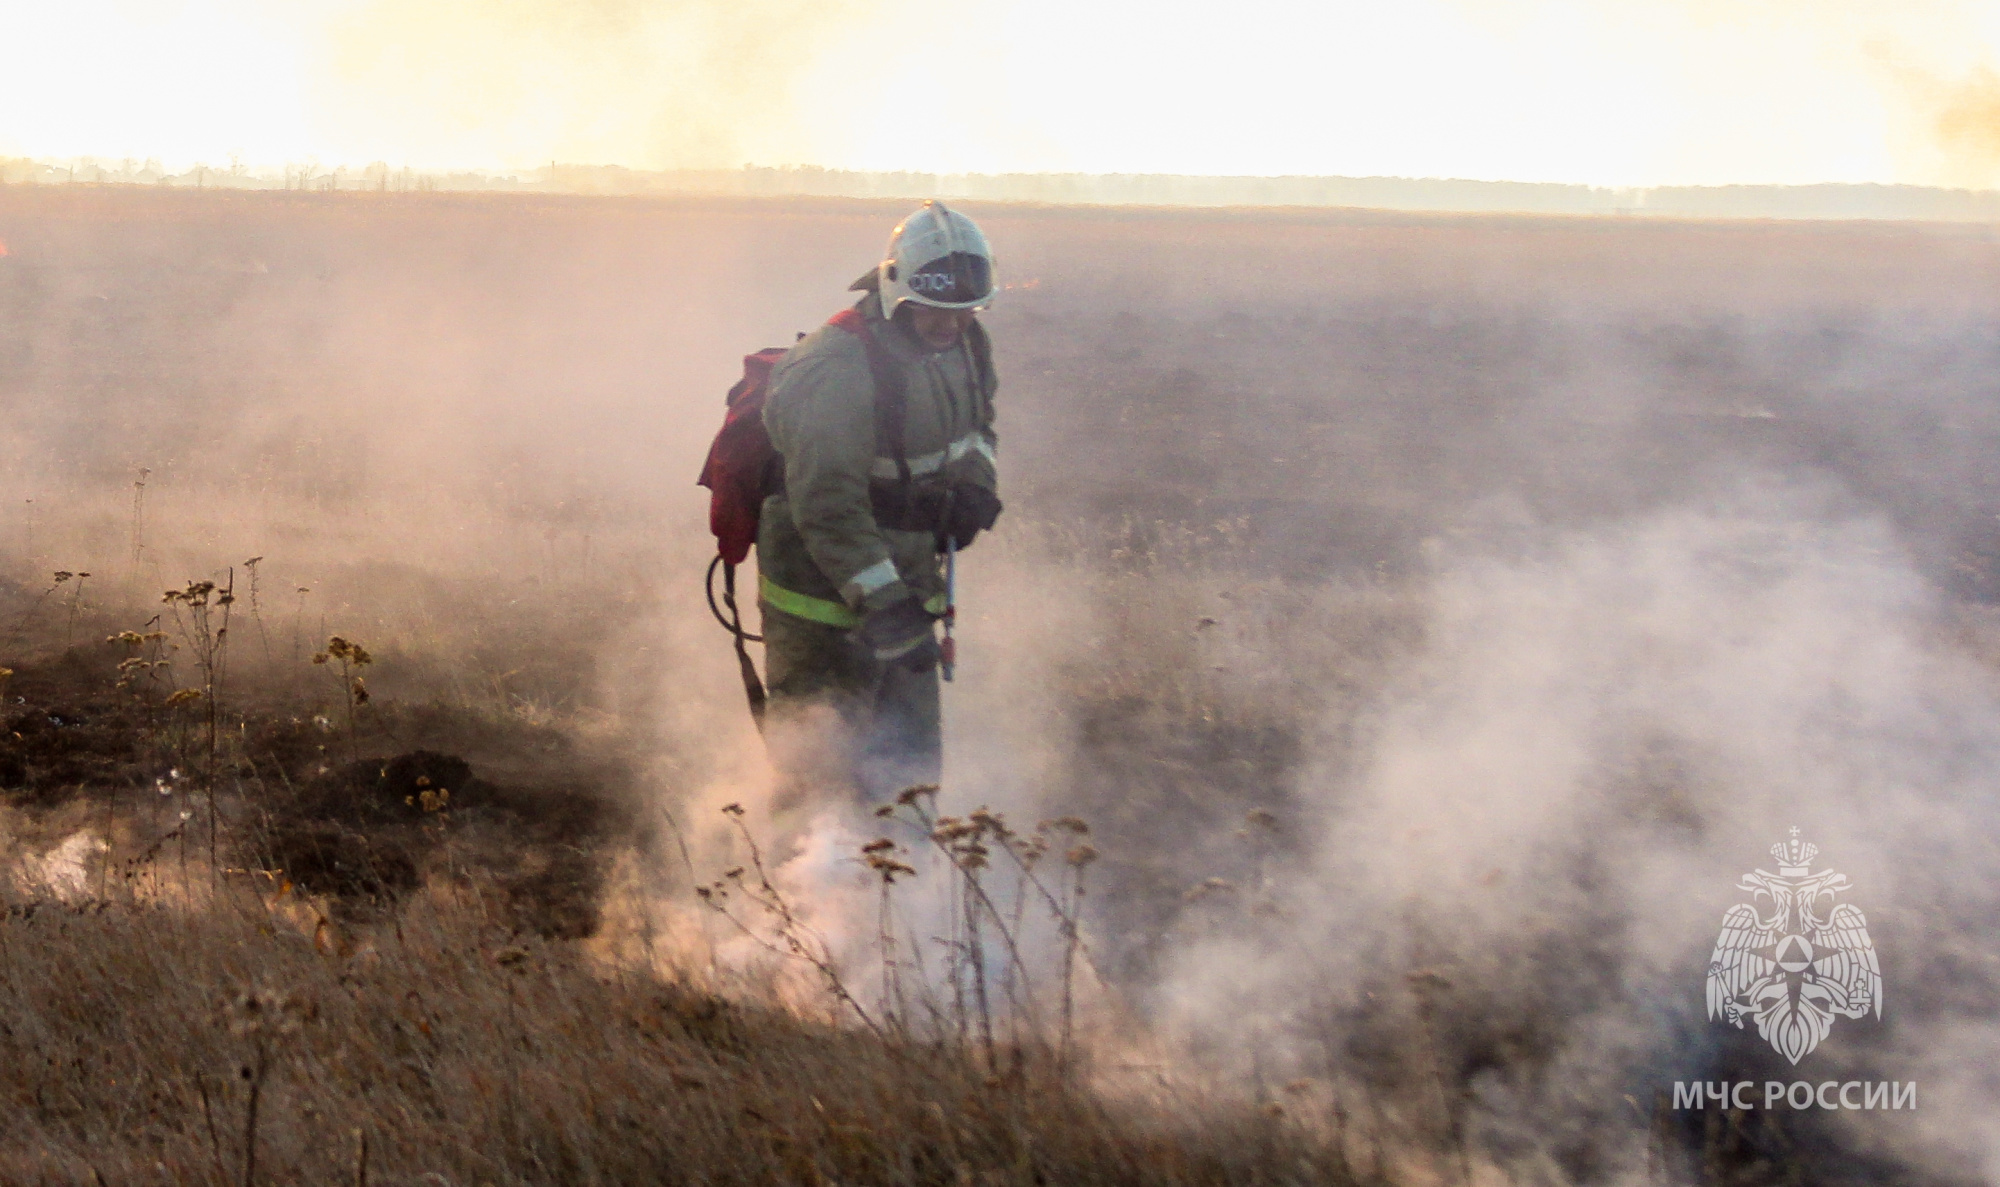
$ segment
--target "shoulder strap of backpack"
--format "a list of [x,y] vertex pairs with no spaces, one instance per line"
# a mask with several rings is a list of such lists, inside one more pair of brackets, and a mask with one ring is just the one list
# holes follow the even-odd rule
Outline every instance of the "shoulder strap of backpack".
[[990,396],[994,384],[991,341],[982,323],[974,319],[964,332],[974,365],[976,382],[982,396]]
[[905,441],[907,413],[907,388],[903,374],[888,356],[886,350],[870,330],[863,315],[856,308],[849,308],[835,315],[828,323],[860,339],[863,346],[875,387],[874,409],[877,438],[887,444],[897,467],[899,483],[906,488],[911,481]]
[[991,341],[983,325],[975,318],[967,328],[964,337],[970,355],[974,376],[975,398],[980,404],[983,415],[990,421],[993,414],[993,401],[997,386],[993,365]]

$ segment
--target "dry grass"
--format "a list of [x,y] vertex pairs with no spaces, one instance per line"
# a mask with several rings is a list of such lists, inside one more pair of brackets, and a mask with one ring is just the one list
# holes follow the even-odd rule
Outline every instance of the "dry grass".
[[267,913],[257,895],[237,889],[196,910],[121,904],[10,901],[0,919],[0,1075],[10,1119],[0,1142],[0,1182],[232,1183],[245,1181],[246,1144],[255,1139],[257,1177],[264,1182],[629,1183],[1234,1183],[1338,1181],[1327,1153],[1285,1122],[1243,1109],[1172,1110],[1140,1099],[1108,1104],[1040,1072],[985,1076],[956,1051],[892,1045],[592,962],[576,945],[509,938],[443,897],[423,896],[360,957],[333,956]]
[[[368,703],[357,739],[353,674],[301,683],[319,702],[286,704],[270,680],[218,697],[200,672],[172,673],[205,689],[199,704],[172,705],[174,681],[133,677],[131,645],[86,617],[87,644],[59,647],[46,632],[70,630],[67,615],[30,624],[9,690],[18,700],[0,855],[16,864],[0,882],[0,1089],[0,1183],[1258,1183],[1347,1181],[1339,1143],[1281,1110],[1054,1053],[1052,1041],[1026,1048],[900,1027],[869,1033],[833,998],[760,987],[755,975],[726,975],[727,998],[634,953],[621,937],[597,937],[602,879],[556,875],[614,864],[608,830],[630,821],[616,779],[557,730],[444,706]],[[420,749],[390,759],[382,748],[437,744],[440,737],[507,782],[487,783],[460,760]],[[218,704],[224,727],[212,752],[205,710]]]

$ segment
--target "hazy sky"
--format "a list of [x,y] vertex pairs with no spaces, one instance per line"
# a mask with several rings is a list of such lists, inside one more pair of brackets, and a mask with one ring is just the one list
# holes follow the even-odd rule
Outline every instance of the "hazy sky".
[[2000,0],[1169,0],[0,0],[0,155],[162,158],[169,166],[296,161],[496,170],[560,161],[644,167],[809,163],[868,169],[1450,176],[1611,184],[1862,181],[2000,186]]

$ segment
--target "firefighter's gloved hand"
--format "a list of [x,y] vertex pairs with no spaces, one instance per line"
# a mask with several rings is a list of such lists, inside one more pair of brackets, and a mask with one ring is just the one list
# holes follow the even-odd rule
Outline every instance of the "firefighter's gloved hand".
[[980,531],[992,528],[1002,510],[1002,503],[996,493],[984,487],[970,483],[963,483],[953,488],[946,525],[939,535],[938,546],[941,551],[947,539],[953,541],[960,550],[967,548]]
[[940,650],[933,631],[933,617],[913,595],[866,614],[858,630],[859,637],[871,650],[877,662],[902,668],[918,674],[936,668],[940,658]]

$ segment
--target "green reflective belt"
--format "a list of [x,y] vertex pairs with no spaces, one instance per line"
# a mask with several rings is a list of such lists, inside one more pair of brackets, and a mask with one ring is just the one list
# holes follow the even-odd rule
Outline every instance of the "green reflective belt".
[[[775,584],[768,576],[759,573],[760,599],[774,609],[806,620],[849,630],[861,624],[862,615],[840,603],[799,593]],[[931,614],[941,616],[947,608],[947,595],[941,592],[927,600],[924,609]]]
[[861,623],[861,615],[840,603],[799,593],[777,585],[767,575],[759,574],[759,588],[761,600],[776,610],[804,619],[839,628],[853,628]]

